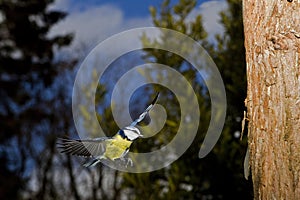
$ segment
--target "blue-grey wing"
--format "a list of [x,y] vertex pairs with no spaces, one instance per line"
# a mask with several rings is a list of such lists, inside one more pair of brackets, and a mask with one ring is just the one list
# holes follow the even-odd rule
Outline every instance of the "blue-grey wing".
[[58,147],[58,148],[62,149],[61,153],[65,153],[67,154],[80,156],[87,157],[94,157],[100,155],[102,155],[105,151],[106,145],[106,141],[111,140],[111,138],[107,137],[101,137],[101,138],[78,140],[59,138]]
[[130,126],[135,126],[145,118],[148,113],[152,108],[156,102],[158,98],[159,94],[159,91],[151,103],[145,110],[142,114],[140,114],[138,118],[132,122]]

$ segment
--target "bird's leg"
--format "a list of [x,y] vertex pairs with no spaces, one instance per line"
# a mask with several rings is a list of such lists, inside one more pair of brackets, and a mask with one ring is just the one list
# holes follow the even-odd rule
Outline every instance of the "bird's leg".
[[132,159],[128,158],[125,158],[126,162],[126,165],[125,165],[127,169],[128,165],[129,163],[131,167],[133,166],[133,162]]
[[122,157],[124,158],[120,158],[120,161],[124,164],[125,164],[126,169],[127,168],[129,163],[131,167],[133,166],[133,162],[131,158],[126,158]]
[[128,154],[129,150],[130,149],[126,149],[125,151],[120,158],[121,161],[125,163],[126,162],[125,166],[126,166],[127,169],[129,162],[131,167],[132,165],[133,167],[133,162],[131,158],[126,158],[125,156]]

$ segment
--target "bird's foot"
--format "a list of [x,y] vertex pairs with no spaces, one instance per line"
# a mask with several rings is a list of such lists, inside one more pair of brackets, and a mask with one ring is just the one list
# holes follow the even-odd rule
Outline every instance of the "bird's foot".
[[127,161],[125,166],[126,166],[127,169],[128,165],[129,163],[131,167],[133,167],[133,163],[132,159],[128,158],[127,157]]
[[126,168],[127,168],[130,163],[131,168],[133,166],[133,162],[131,158],[121,158],[121,161],[124,163]]

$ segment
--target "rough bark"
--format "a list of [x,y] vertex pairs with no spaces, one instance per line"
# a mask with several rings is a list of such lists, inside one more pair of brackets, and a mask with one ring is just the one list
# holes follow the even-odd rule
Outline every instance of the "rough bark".
[[248,87],[245,103],[247,108],[247,116],[249,120],[248,127],[248,141],[250,153],[250,162],[255,199],[300,199],[300,193],[300,92],[300,0],[255,0],[249,1],[243,0],[243,14],[244,24]]

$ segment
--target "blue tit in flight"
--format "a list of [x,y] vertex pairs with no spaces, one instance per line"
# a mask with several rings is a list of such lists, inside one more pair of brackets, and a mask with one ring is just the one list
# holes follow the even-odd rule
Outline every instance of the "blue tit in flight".
[[123,160],[126,155],[129,151],[130,145],[131,147],[132,142],[139,138],[143,137],[140,130],[135,126],[143,120],[154,105],[158,98],[159,94],[158,92],[151,104],[146,108],[144,112],[140,114],[138,118],[131,123],[130,125],[125,127],[121,129],[112,137],[104,137],[89,139],[75,139],[77,140],[60,138],[60,142],[58,148],[62,149],[61,153],[66,153],[66,154],[93,158],[92,160],[84,164],[85,167],[95,166],[97,164],[103,159],[108,159],[106,160],[114,161],[118,159]]

